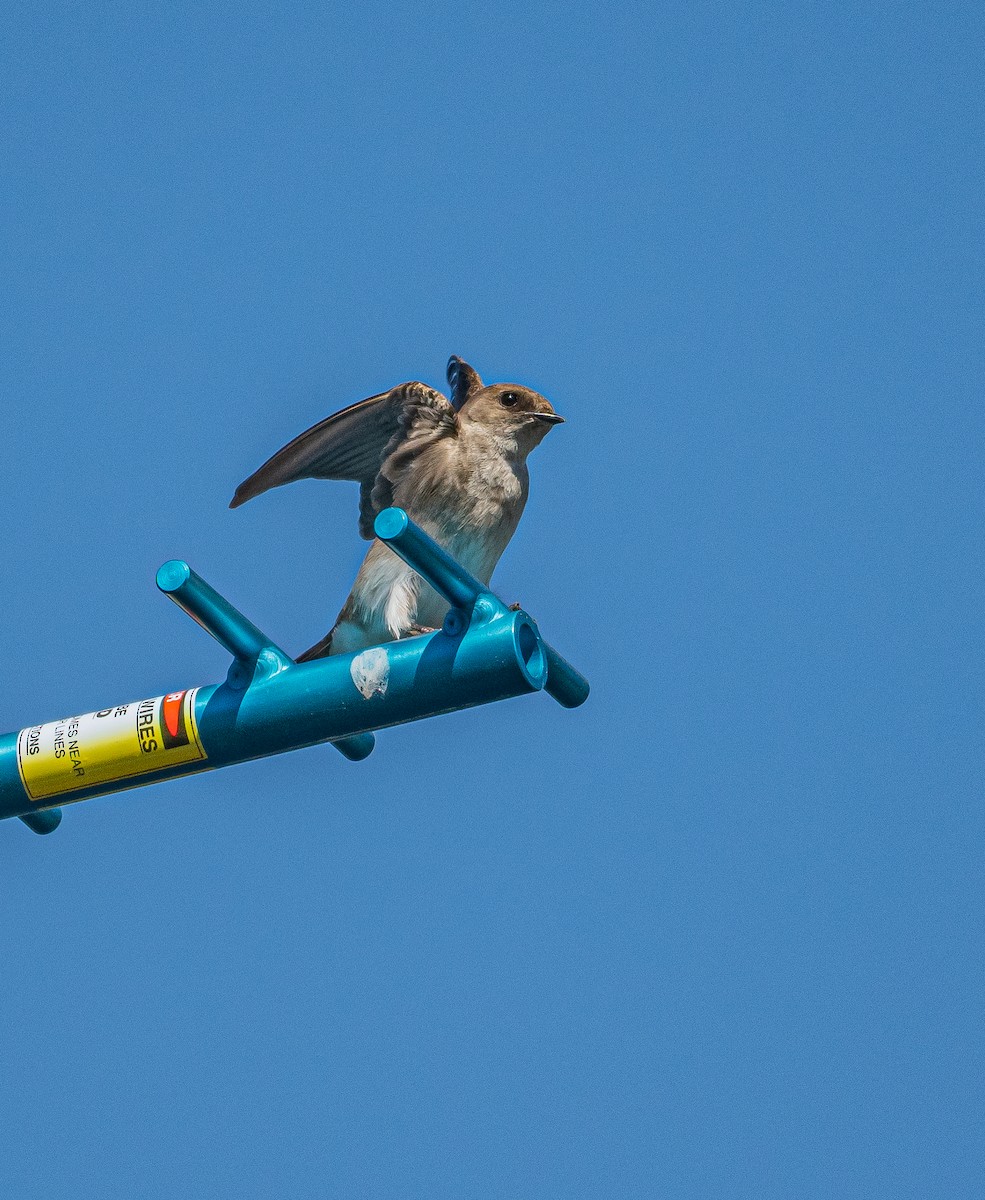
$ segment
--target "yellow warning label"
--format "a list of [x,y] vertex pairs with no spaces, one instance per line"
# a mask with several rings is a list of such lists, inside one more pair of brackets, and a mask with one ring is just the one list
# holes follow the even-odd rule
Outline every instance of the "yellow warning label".
[[161,769],[206,758],[195,718],[197,688],[56,721],[19,731],[17,746],[18,764],[23,784],[31,800],[39,800],[81,789],[155,772]]

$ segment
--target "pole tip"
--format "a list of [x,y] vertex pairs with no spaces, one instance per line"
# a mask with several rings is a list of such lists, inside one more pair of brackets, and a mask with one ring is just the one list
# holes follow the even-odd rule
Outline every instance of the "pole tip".
[[156,576],[156,582],[159,589],[166,594],[177,592],[190,578],[191,572],[188,564],[180,560],[170,560],[162,565],[159,569]]
[[332,744],[349,760],[355,762],[365,759],[373,750],[375,746],[375,738],[373,732],[367,732],[333,740]]
[[390,541],[398,537],[407,529],[409,522],[409,517],[403,509],[398,507],[388,507],[380,512],[374,521],[374,529],[377,537],[385,541]]
[[62,810],[58,807],[19,815],[20,819],[33,831],[38,834],[43,835],[53,832],[61,822],[62,816]]

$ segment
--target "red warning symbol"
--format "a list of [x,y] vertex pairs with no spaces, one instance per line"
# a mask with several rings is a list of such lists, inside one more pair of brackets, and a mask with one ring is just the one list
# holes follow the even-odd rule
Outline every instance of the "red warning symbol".
[[163,699],[161,707],[162,721],[164,728],[164,740],[166,748],[177,744],[185,744],[189,741],[184,727],[183,710],[183,703],[186,691],[169,693]]

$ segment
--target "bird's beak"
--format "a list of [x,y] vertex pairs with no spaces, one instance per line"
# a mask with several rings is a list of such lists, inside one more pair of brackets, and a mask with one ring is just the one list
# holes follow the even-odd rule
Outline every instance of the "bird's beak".
[[528,414],[535,419],[550,425],[564,423],[565,418],[555,413],[535,412]]

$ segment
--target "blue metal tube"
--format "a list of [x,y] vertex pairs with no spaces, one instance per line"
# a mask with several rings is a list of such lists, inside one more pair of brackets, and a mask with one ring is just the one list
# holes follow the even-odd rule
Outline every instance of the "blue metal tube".
[[290,658],[230,603],[206,582],[183,561],[173,559],[159,567],[156,578],[157,586],[244,665],[252,666],[263,651],[271,651],[282,659],[285,665],[291,662]]
[[469,573],[436,542],[410,519],[404,509],[392,507],[384,510],[377,516],[374,526],[377,537],[396,552],[455,607],[470,613],[478,597],[489,590]]
[[20,819],[34,832],[43,835],[53,832],[61,822],[62,816],[62,810],[56,807],[20,815]]
[[[158,570],[156,580],[158,587],[235,657],[226,682],[233,688],[244,689],[259,678],[272,676],[292,665],[293,660],[183,561],[171,559]],[[371,753],[376,743],[372,733],[365,733],[354,737],[334,739],[332,745],[352,761],[360,761]]]
[[545,643],[548,673],[545,688],[549,695],[563,706],[569,708],[578,707],[587,700],[590,689],[588,681],[552,647]]
[[[389,545],[455,607],[463,611],[466,621],[469,617],[483,619],[510,611],[500,600],[468,572],[399,508],[389,508],[379,513],[375,523],[375,532],[380,539]],[[552,647],[544,643],[548,672],[545,690],[556,700],[567,708],[577,707],[586,701],[590,690],[588,681]],[[452,621],[446,621],[446,632],[460,623],[450,614]],[[477,607],[480,597],[484,603]]]
[[0,736],[0,818],[19,816],[37,833],[52,832],[61,818],[59,805],[328,741],[355,760],[372,750],[373,730],[544,689],[569,708],[584,701],[589,685],[545,642],[528,614],[510,609],[472,577],[398,509],[388,509],[377,520],[377,534],[454,605],[442,631],[304,663],[296,663],[183,562],[166,563],[157,576],[160,587],[235,656],[227,681],[47,723]]
[[[85,774],[65,790],[51,790],[65,783],[64,775],[54,779],[65,756],[55,763],[49,748],[58,739],[70,746],[79,721],[94,725],[98,714],[0,736],[0,817],[37,815],[58,805],[336,739],[363,736],[376,729],[540,690],[546,679],[546,660],[535,626],[523,613],[511,613],[509,618],[474,627],[459,639],[438,633],[391,643],[357,654],[341,655],[296,665],[258,681],[245,690],[226,683],[174,694],[193,706],[195,735],[180,752],[200,747],[200,753],[154,770],[156,761],[167,762],[167,751],[156,746],[144,756],[131,745],[106,751],[96,745],[91,767],[82,748],[78,770],[91,772],[98,781],[88,786]],[[26,791],[25,772],[31,771],[30,734],[39,730],[36,742],[47,741],[46,775],[35,787],[35,799]],[[153,721],[145,727],[159,736],[161,703],[146,701],[105,711],[109,720],[122,709],[121,722],[139,720],[142,707]]]

